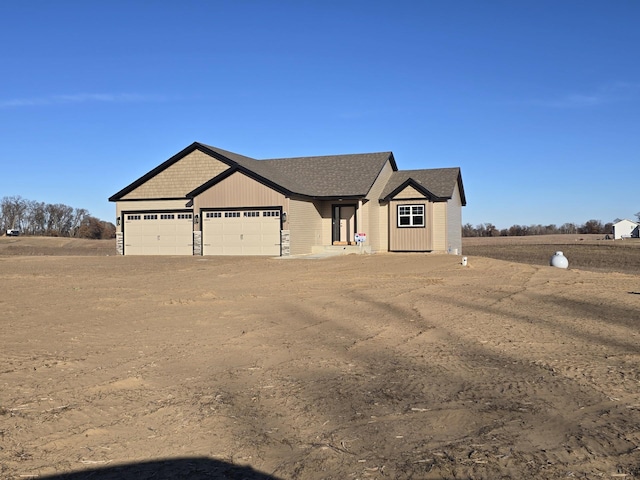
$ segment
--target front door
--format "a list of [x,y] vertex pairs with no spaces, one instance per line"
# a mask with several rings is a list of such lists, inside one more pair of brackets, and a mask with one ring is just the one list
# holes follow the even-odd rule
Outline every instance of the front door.
[[332,243],[337,244],[348,244],[354,242],[354,235],[356,232],[356,205],[334,205],[333,210],[332,223],[333,227],[332,232]]

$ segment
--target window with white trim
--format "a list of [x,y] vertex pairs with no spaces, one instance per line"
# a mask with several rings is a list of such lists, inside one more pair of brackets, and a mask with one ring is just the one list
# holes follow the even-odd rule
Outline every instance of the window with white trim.
[[245,211],[244,213],[244,217],[258,217],[260,216],[260,212],[258,211]]
[[206,218],[220,218],[222,217],[222,213],[220,212],[206,212]]
[[238,218],[241,216],[240,213],[241,212],[224,212],[225,219],[226,218]]
[[397,214],[398,212],[397,227],[425,227],[425,217],[424,213],[425,209],[425,205],[398,205]]
[[264,211],[263,213],[263,217],[278,217],[280,216],[280,212],[278,211]]

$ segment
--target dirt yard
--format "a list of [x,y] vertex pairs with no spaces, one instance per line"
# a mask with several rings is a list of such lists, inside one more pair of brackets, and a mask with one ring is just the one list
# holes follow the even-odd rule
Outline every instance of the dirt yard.
[[562,251],[569,260],[571,268],[605,272],[615,272],[636,274],[640,273],[640,240],[636,239],[616,240],[606,240],[603,235],[553,235],[485,238],[463,238],[463,250],[465,255],[474,255],[536,265],[549,265],[550,258],[555,251]]
[[111,243],[43,246],[34,238],[27,253],[15,239],[0,239],[0,478],[111,479],[230,478],[261,479],[640,479],[640,274],[555,268],[472,256],[463,268],[459,256],[410,254],[347,255],[319,260],[299,259],[191,257],[122,257],[113,255]]

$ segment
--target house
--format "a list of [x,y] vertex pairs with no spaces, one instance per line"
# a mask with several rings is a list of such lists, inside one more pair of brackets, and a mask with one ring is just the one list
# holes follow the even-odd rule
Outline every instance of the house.
[[116,203],[117,245],[118,253],[128,255],[259,255],[279,256],[306,254],[326,248],[350,248],[358,242],[359,250],[369,252],[434,252],[461,251],[462,208],[466,203],[460,168],[446,168],[400,171],[391,152],[259,160],[195,142],[108,199]]
[[614,239],[633,238],[639,238],[640,224],[626,219],[621,220],[613,224],[613,231],[612,231]]

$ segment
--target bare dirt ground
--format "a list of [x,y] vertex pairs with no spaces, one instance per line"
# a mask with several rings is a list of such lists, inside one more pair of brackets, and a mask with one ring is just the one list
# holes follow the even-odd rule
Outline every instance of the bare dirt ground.
[[463,250],[465,255],[474,255],[536,265],[549,265],[550,257],[557,251],[561,251],[569,259],[570,267],[595,271],[610,272],[621,272],[635,274],[640,272],[640,239],[611,240],[605,239],[605,235],[555,235],[479,238],[463,238]]
[[[34,245],[29,254],[7,254],[10,239],[0,238],[0,479],[69,478],[427,479],[640,479],[640,274],[557,268],[471,256],[463,268],[459,256],[410,254],[347,255],[320,260],[210,257],[122,257],[113,255],[110,243],[49,247],[47,256]],[[63,247],[80,254],[50,254]]]

